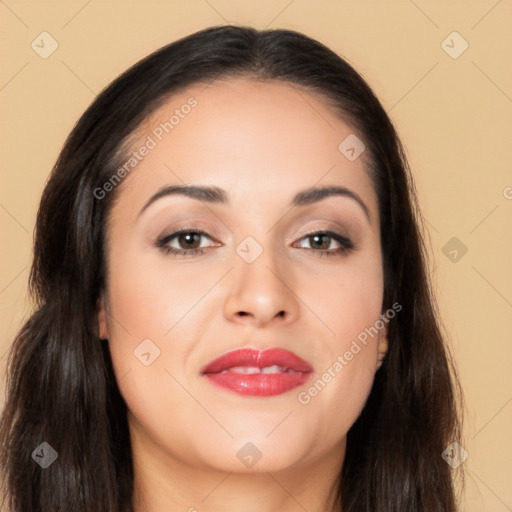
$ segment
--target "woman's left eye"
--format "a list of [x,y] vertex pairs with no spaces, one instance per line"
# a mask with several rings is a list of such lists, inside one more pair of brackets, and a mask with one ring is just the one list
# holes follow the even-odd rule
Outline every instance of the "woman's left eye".
[[190,230],[183,230],[172,233],[161,238],[157,241],[157,246],[163,249],[167,254],[184,255],[190,255],[204,252],[204,248],[212,246],[212,244],[202,243],[206,240],[212,240],[210,236],[202,231]]
[[[329,231],[311,233],[300,239],[298,247],[314,251],[321,256],[334,256],[342,254],[354,249],[354,245],[352,241],[346,237],[338,233]],[[304,246],[304,242],[308,245]]]

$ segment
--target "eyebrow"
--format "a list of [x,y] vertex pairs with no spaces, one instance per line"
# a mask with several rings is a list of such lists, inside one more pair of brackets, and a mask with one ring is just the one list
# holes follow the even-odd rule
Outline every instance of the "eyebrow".
[[[175,195],[181,195],[209,203],[228,204],[228,195],[226,191],[220,188],[213,186],[181,185],[165,186],[157,191],[145,204],[137,216],[139,216],[154,202],[164,197]],[[347,197],[352,199],[358,203],[363,210],[367,218],[371,222],[370,212],[363,200],[354,192],[342,186],[327,186],[323,187],[314,187],[298,192],[294,197],[290,204],[291,207],[303,206],[318,202],[327,198],[337,196]]]

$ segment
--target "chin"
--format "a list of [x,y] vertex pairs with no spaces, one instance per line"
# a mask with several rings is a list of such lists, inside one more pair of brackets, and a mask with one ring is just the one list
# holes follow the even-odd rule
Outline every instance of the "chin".
[[304,445],[304,438],[295,440],[285,436],[271,435],[267,438],[267,433],[253,436],[235,437],[220,444],[218,438],[210,447],[198,448],[199,453],[208,465],[222,471],[240,473],[253,473],[276,472],[288,469],[298,465],[311,451],[311,447]]

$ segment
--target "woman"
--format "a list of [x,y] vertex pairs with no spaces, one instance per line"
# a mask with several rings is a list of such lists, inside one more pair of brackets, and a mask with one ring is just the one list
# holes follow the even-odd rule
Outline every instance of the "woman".
[[10,511],[138,511],[183,510],[428,512],[456,510],[451,468],[440,455],[459,435],[456,384],[430,292],[412,182],[403,149],[390,120],[368,85],[344,60],[319,43],[297,32],[226,26],[206,29],[165,47],[136,64],[102,92],[81,118],[67,141],[45,189],[38,214],[31,285],[38,306],[13,343],[9,370],[8,394],[0,430],[4,500]]

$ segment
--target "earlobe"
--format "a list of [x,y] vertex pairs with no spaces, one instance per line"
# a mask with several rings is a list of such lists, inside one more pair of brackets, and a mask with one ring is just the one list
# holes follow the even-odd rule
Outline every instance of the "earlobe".
[[108,331],[106,307],[104,295],[98,300],[97,305],[97,311],[98,327],[99,339],[108,339],[109,335]]
[[383,362],[388,350],[388,349],[387,326],[383,333],[380,334],[379,339],[378,346],[377,365],[377,369],[378,369],[382,366]]

